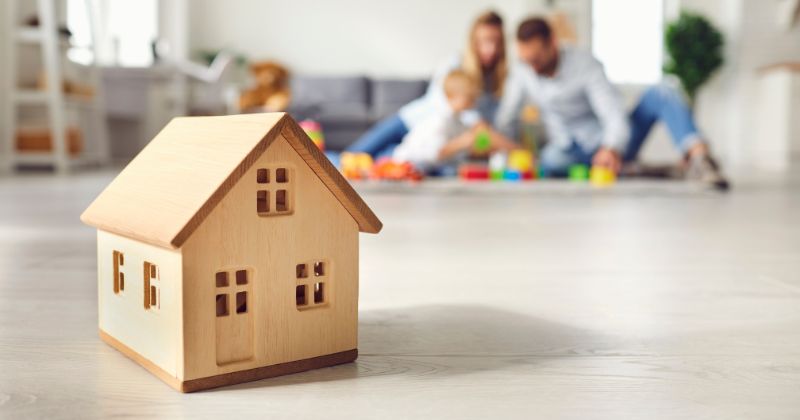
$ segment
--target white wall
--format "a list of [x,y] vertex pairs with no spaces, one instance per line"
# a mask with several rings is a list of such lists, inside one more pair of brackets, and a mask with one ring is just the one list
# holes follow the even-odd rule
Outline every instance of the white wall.
[[[287,1],[232,0],[223,2],[212,0],[190,1],[190,51],[228,47],[253,59],[279,59],[296,72],[323,74],[346,74],[363,73],[371,75],[409,77],[426,77],[440,61],[464,47],[470,23],[477,14],[490,8],[497,10],[505,19],[509,40],[513,40],[513,32],[521,19],[531,13],[544,10],[545,0],[410,0],[398,1],[376,0],[348,0],[326,1],[304,0]],[[577,5],[588,4],[588,0],[566,0],[558,4],[569,10],[581,9]]]
[[[6,158],[8,157],[2,155],[5,149],[3,145],[9,140],[3,137],[6,137],[7,111],[7,101],[4,96],[0,101],[0,175],[8,168]],[[8,36],[6,9],[5,4],[0,5],[0,57],[5,57],[8,59],[7,43],[6,36]],[[0,87],[6,90],[6,65],[0,65]]]
[[719,27],[725,36],[726,46],[725,66],[700,92],[697,105],[697,117],[720,155],[731,164],[744,167],[753,166],[753,157],[760,142],[755,138],[757,85],[756,78],[758,69],[777,62],[800,61],[800,28],[796,27],[787,31],[777,26],[778,1],[737,0],[681,0],[681,7],[703,13]]
[[741,94],[739,104],[742,117],[739,121],[737,144],[733,158],[738,162],[760,166],[771,166],[768,159],[760,163],[758,155],[769,155],[768,149],[772,147],[769,140],[755,138],[757,123],[757,107],[760,85],[758,81],[758,75],[761,69],[768,65],[783,62],[800,62],[800,25],[788,31],[779,28],[777,22],[778,2],[760,2],[743,0],[741,35],[739,54],[738,77]]

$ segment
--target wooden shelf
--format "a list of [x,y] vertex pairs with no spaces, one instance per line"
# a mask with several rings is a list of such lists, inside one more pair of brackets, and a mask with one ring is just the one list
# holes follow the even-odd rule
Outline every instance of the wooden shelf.
[[19,27],[16,32],[17,40],[21,42],[28,43],[39,43],[43,41],[43,32],[41,29],[34,27]]
[[[34,89],[21,89],[13,93],[14,99],[18,104],[31,105],[36,105],[47,106],[48,93],[45,91]],[[68,95],[64,94],[64,104],[68,106],[88,108],[95,106],[95,96],[90,96]]]
[[[16,29],[16,40],[20,43],[37,45],[42,43],[44,39],[44,33],[39,27],[31,27],[23,26]],[[71,48],[75,46],[64,37],[59,34],[58,43],[61,48]]]
[[[54,165],[57,163],[55,154],[51,152],[33,152],[17,151],[14,158],[14,163],[20,165]],[[91,163],[91,160],[81,154],[76,155],[69,155],[68,160],[71,167],[80,166]]]
[[[2,64],[4,68],[4,85],[9,91],[2,99],[7,105],[3,119],[10,122],[0,137],[0,171],[13,169],[14,165],[53,165],[57,172],[65,172],[71,167],[85,163],[108,161],[109,148],[104,116],[103,98],[99,71],[94,61],[90,67],[69,61],[70,66],[85,67],[90,70],[85,77],[81,76],[79,82],[92,88],[85,90],[83,85],[69,90],[79,92],[95,92],[90,96],[70,94],[63,92],[65,82],[63,68],[69,60],[65,60],[65,50],[72,48],[83,48],[72,44],[59,29],[57,13],[57,0],[40,0],[36,11],[40,22],[39,26],[27,26],[8,18],[6,27],[9,55]],[[52,151],[19,151],[14,139],[19,125],[17,108],[32,107],[45,109],[49,125],[55,134],[66,129],[68,118],[73,118],[72,111],[87,112],[77,117],[87,142],[84,150],[93,149],[89,155],[71,155],[68,146],[54,147]],[[48,89],[38,89],[34,87],[19,87],[17,80],[19,55],[23,44],[30,45],[36,48],[41,56],[42,72],[48,76]],[[23,0],[4,0],[8,17],[14,17]],[[88,16],[96,11],[87,0],[86,7]],[[52,137],[52,142],[65,142],[61,135]],[[96,58],[96,43],[92,39],[92,52]]]

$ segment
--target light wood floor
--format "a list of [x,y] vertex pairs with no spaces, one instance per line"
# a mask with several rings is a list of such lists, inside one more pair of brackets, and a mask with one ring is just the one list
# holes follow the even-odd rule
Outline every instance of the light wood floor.
[[94,232],[78,222],[79,213],[111,178],[112,173],[92,173],[65,178],[29,177],[0,179],[0,418],[213,418],[217,419],[262,418],[615,418],[800,418],[800,183],[740,185],[729,195],[696,193],[683,184],[622,183],[605,192],[563,183],[540,183],[524,187],[506,185],[468,189],[452,183],[424,185],[420,188],[361,186],[367,201],[386,224],[379,236],[361,235],[360,352],[358,363],[194,394],[178,394],[97,338]]

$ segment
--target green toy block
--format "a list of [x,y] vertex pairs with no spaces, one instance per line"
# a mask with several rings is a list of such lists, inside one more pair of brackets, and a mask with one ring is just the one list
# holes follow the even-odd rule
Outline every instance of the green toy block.
[[477,133],[474,144],[474,150],[480,152],[484,152],[489,150],[491,142],[488,131],[481,131]]
[[589,166],[582,164],[574,164],[569,167],[568,175],[571,181],[582,182],[588,180],[590,175]]

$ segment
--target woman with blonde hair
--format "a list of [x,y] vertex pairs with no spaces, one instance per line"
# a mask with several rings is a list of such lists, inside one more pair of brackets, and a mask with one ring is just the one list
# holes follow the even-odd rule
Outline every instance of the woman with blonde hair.
[[352,144],[346,151],[367,153],[376,157],[389,156],[395,148],[416,124],[431,114],[448,111],[448,104],[443,88],[443,82],[446,76],[454,70],[460,70],[472,77],[480,88],[480,93],[473,111],[464,113],[463,118],[466,125],[471,126],[481,121],[494,121],[494,115],[503,92],[503,87],[508,71],[508,66],[502,18],[495,11],[487,11],[476,18],[470,31],[467,47],[463,53],[454,55],[440,65],[433,75],[426,92],[423,96],[405,105],[395,114],[379,122]]

